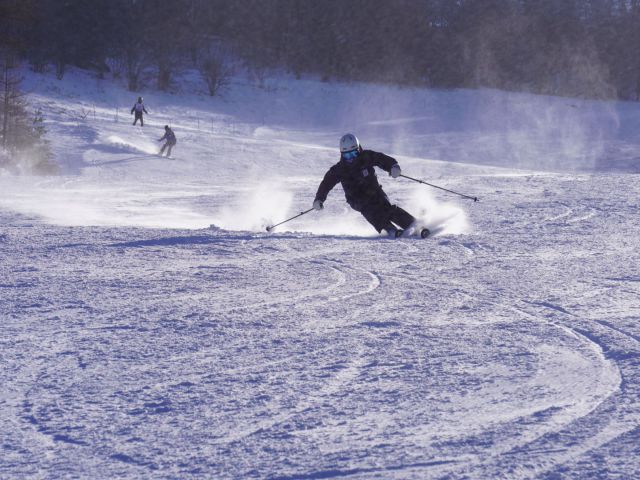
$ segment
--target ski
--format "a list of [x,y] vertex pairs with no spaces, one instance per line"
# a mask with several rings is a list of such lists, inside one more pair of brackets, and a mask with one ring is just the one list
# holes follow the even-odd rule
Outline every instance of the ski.
[[407,238],[419,236],[422,239],[428,238],[433,233],[428,228],[424,227],[423,228],[411,230],[398,229],[391,232],[389,236],[391,238],[399,239],[400,238]]

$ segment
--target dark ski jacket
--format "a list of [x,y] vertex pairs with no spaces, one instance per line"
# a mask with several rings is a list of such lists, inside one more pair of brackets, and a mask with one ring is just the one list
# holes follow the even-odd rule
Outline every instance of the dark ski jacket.
[[369,150],[364,150],[350,163],[343,158],[329,169],[318,188],[315,199],[324,202],[328,194],[338,183],[342,185],[347,203],[355,210],[360,211],[367,203],[377,202],[380,196],[387,197],[378,182],[374,168],[374,165],[388,172],[398,163],[395,159],[382,153]]
[[149,114],[148,113],[145,108],[143,103],[138,103],[138,102],[132,107],[131,111],[132,115],[134,112],[138,115],[142,115],[142,112]]
[[177,142],[174,132],[170,129],[166,129],[164,136],[158,141],[161,141],[166,140],[169,145],[175,145]]

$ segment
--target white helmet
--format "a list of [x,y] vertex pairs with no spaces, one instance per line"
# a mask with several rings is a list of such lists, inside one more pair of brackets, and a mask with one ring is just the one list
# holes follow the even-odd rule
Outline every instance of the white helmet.
[[350,133],[343,135],[340,141],[340,149],[341,153],[352,151],[360,148],[360,143],[356,136]]

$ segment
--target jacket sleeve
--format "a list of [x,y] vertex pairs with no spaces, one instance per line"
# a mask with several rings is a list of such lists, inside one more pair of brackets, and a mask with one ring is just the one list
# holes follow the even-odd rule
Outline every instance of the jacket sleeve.
[[369,151],[371,160],[373,165],[378,167],[388,172],[389,172],[393,166],[398,164],[397,160],[392,157],[379,152]]
[[145,107],[144,106],[143,104],[143,110],[145,114],[149,114],[148,113]]
[[131,114],[133,114],[135,110],[135,103],[131,110]]
[[326,174],[323,179],[318,188],[315,198],[315,200],[325,201],[329,192],[335,187],[340,180],[339,176],[334,165]]

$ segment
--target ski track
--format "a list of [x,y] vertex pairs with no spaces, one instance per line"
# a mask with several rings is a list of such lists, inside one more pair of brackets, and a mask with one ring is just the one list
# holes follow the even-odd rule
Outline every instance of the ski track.
[[[228,233],[169,234],[122,241],[120,232],[90,231],[71,242],[66,233],[54,228],[42,246],[54,260],[52,275],[72,278],[66,261],[93,251],[108,268],[99,273],[85,266],[103,288],[118,285],[121,274],[109,258],[129,257],[130,266],[143,265],[150,255],[170,258],[175,265],[165,272],[143,267],[128,282],[134,293],[145,288],[153,296],[136,308],[120,298],[127,323],[91,305],[88,296],[64,307],[64,296],[47,300],[46,282],[33,282],[42,265],[32,271],[5,265],[5,271],[15,272],[5,288],[37,289],[30,308],[55,329],[49,335],[56,346],[12,379],[12,394],[4,397],[4,418],[39,463],[61,462],[78,469],[85,450],[97,459],[83,473],[90,475],[105,470],[125,476],[164,472],[162,476],[198,476],[204,470],[221,477],[312,478],[463,478],[468,476],[542,478],[632,434],[640,424],[637,405],[627,402],[629,376],[609,352],[611,342],[602,335],[622,337],[638,351],[638,339],[603,320],[589,321],[583,318],[584,306],[604,298],[633,294],[613,287],[586,288],[570,301],[523,296],[517,282],[508,288],[483,283],[482,265],[499,257],[505,265],[531,263],[532,255],[503,256],[491,238],[463,239],[447,237],[424,240],[365,240],[372,251],[362,253],[360,240],[247,237],[239,243]],[[189,463],[169,463],[143,446],[154,443],[161,453],[185,440],[192,450],[173,449],[172,458],[191,457]],[[154,420],[164,417],[180,424],[189,420],[191,433],[181,440]],[[89,323],[77,331],[77,315],[68,312],[77,308],[94,312]],[[148,361],[130,361],[122,346],[150,357]],[[100,345],[107,364],[85,347],[87,340]],[[169,299],[156,296],[167,288],[166,273],[176,281]],[[19,242],[26,229],[16,228],[2,243]],[[473,387],[450,370],[459,361]],[[30,472],[29,466],[9,462],[12,471]],[[425,294],[435,299],[429,302],[436,310],[423,311]],[[159,353],[143,346],[150,334]],[[476,349],[475,342],[491,342],[490,350]],[[307,452],[318,452],[320,462],[310,462]],[[562,437],[572,438],[570,447],[556,441]],[[113,237],[106,241],[91,241],[95,235]],[[287,271],[287,284],[280,284],[281,271]],[[576,385],[565,392],[553,385]],[[460,281],[472,271],[476,281]],[[185,417],[182,403],[195,413]],[[208,401],[218,408],[212,418]],[[212,341],[221,334],[227,345]],[[234,285],[242,286],[242,296],[237,296]],[[128,429],[119,417],[131,418]],[[144,344],[127,334],[137,332]],[[121,439],[111,447],[108,438]],[[233,466],[222,459],[235,457]],[[117,347],[120,353],[103,350]]]

